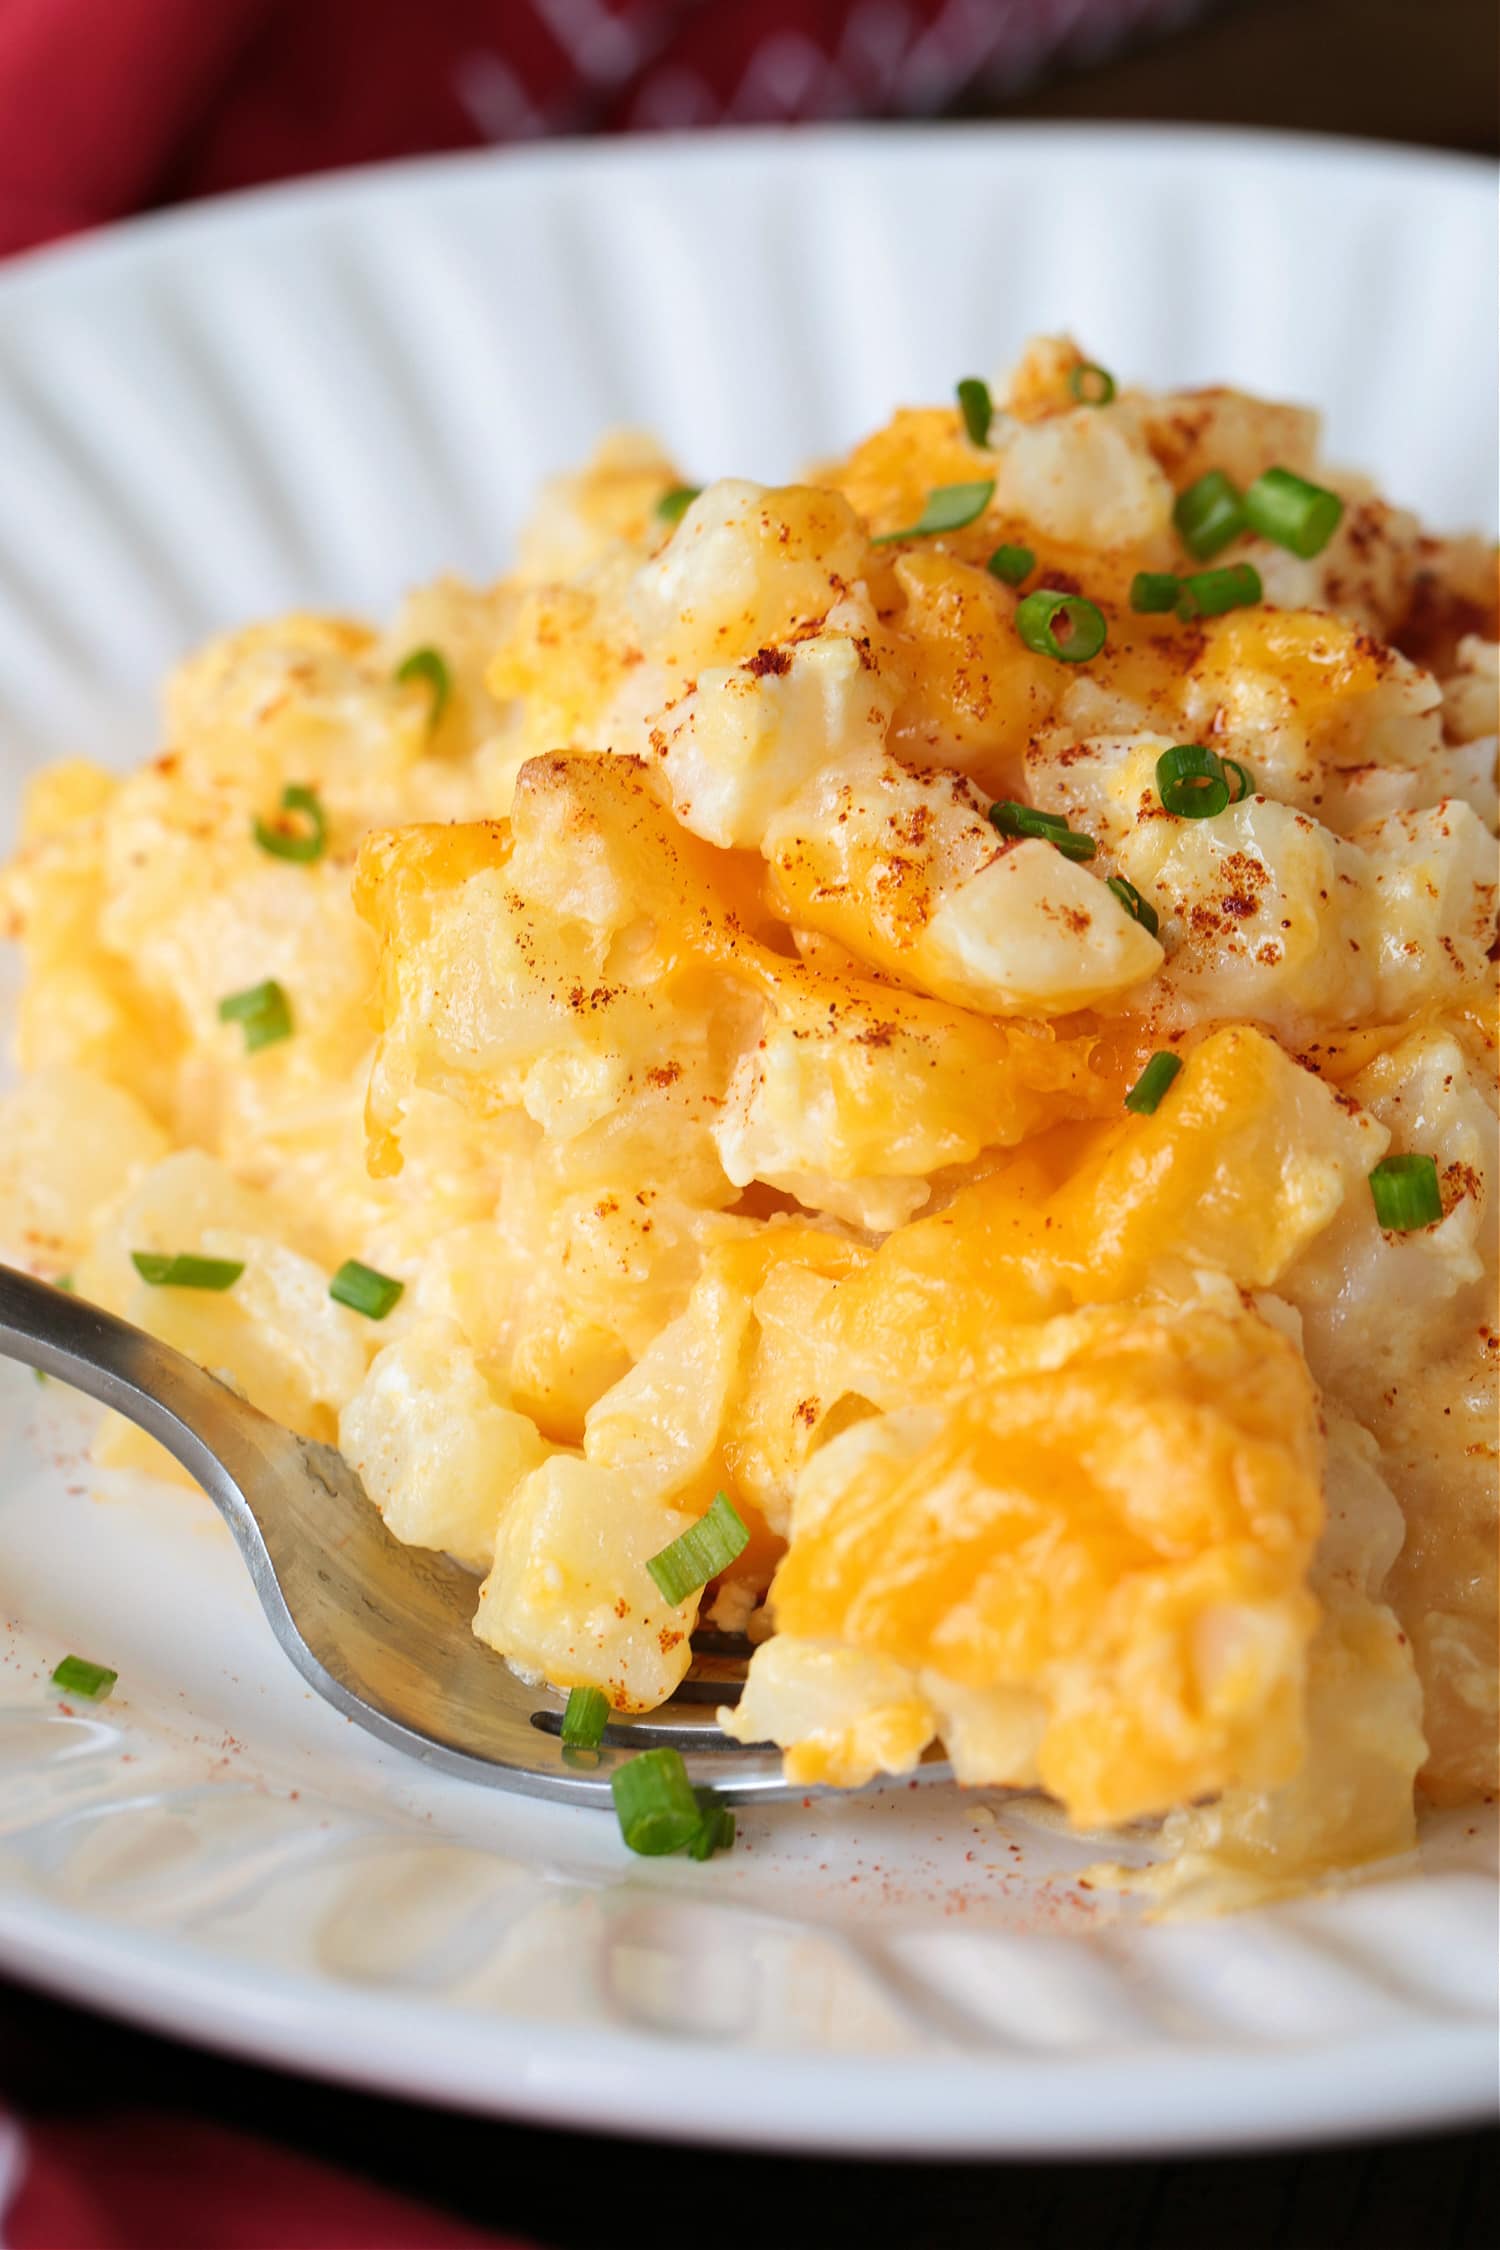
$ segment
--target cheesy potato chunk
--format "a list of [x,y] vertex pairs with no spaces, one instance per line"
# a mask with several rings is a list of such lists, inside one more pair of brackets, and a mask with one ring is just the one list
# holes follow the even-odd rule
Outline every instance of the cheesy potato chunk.
[[[652,439],[625,433],[545,491],[508,580],[415,590],[388,629],[299,613],[214,640],[168,684],[160,754],[134,775],[75,759],[34,778],[0,913],[23,952],[18,1087],[0,1099],[0,1233],[5,1251],[179,1344],[293,1427],[341,1445],[397,1538],[450,1552],[476,1572],[475,1629],[526,1679],[648,1712],[684,1680],[701,1616],[755,1646],[730,1735],[779,1743],[794,1781],[854,1786],[942,1752],[961,1783],[1046,1790],[1083,1829],[1158,1822],[1157,1890],[1198,1905],[1237,1904],[1410,1846],[1417,1802],[1460,1803],[1495,1787],[1495,556],[1476,539],[1444,539],[1320,455],[1315,414],[1227,389],[1108,397],[1068,338],[1033,344],[977,432],[954,405],[912,406],[799,484],[726,477],[692,492]],[[724,1495],[744,1544],[710,1583],[663,1590],[650,1565]],[[1209,558],[1183,546],[1195,484],[1214,471],[1249,495],[1241,527]],[[217,1293],[153,1281],[151,1258],[184,1254],[238,1269]],[[1310,540],[1259,505],[1267,476],[1321,519]],[[376,1275],[366,1312],[329,1294],[349,1259]],[[1184,749],[1207,785],[1196,798],[1171,786]],[[102,1457],[145,1458],[116,1430]]]

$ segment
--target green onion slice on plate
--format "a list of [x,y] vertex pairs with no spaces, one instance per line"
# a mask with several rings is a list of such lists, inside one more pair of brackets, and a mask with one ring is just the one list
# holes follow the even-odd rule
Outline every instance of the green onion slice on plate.
[[100,1702],[109,1696],[118,1679],[118,1671],[70,1654],[60,1661],[51,1675],[51,1683],[64,1692]]
[[732,1848],[736,1835],[736,1822],[733,1810],[718,1801],[710,1790],[698,1790],[696,1794],[700,1810],[700,1827],[687,1846],[688,1856],[696,1861],[706,1861],[718,1851]]
[[662,1746],[639,1754],[614,1770],[609,1782],[622,1836],[629,1850],[643,1856],[668,1856],[688,1849],[700,1832],[704,1816],[679,1750]]

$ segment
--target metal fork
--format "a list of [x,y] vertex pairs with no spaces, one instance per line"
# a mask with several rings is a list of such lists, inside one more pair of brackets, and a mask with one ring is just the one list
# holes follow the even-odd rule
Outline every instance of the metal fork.
[[[713,1707],[738,1700],[749,1645],[738,1636],[698,1633],[692,1669],[669,1703],[643,1717],[614,1719],[597,1754],[570,1749],[561,1742],[562,1700],[544,1688],[530,1688],[469,1629],[478,1591],[473,1575],[443,1555],[397,1543],[340,1453],[287,1431],[182,1354],[94,1305],[0,1264],[0,1353],[59,1379],[121,1413],[159,1441],[203,1488],[229,1525],[276,1638],[308,1683],[335,1708],[382,1740],[433,1767],[491,1786],[580,1804],[609,1805],[611,1768],[642,1749],[668,1744],[682,1751],[693,1781],[736,1801],[790,1794],[775,1747],[737,1745],[713,1722]],[[923,1766],[923,1779],[945,1776],[946,1766]]]

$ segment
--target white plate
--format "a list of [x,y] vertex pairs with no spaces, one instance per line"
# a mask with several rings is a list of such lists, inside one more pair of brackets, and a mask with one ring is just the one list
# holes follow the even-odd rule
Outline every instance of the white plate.
[[[57,1989],[215,2044],[396,2091],[566,2123],[827,2150],[1016,2153],[1242,2145],[1456,2120],[1488,2110],[1494,2088],[1494,1837],[1473,1817],[1437,1825],[1422,1855],[1343,1892],[1200,1928],[1145,1928],[1071,1880],[1092,1855],[1029,1809],[927,1789],[746,1815],[740,1849],[711,1867],[630,1862],[607,1820],[465,1789],[385,1753],[309,1695],[277,1654],[219,1522],[187,1495],[89,1470],[84,1410],[1,1363],[0,1961]],[[1001,364],[1031,329],[1069,324],[1103,362],[1146,380],[1235,381],[1327,403],[1334,446],[1445,525],[1492,511],[1495,216],[1487,168],[1357,147],[1227,135],[1030,128],[915,134],[840,132],[550,150],[414,166],[271,193],[150,222],[10,268],[0,291],[0,827],[30,764],[69,749],[124,763],[150,744],[152,684],[176,654],[212,627],[302,602],[377,608],[440,567],[495,572],[535,482],[622,418],[656,424],[691,474],[783,472],[965,372]],[[72,1647],[118,1665],[122,1685],[98,1714],[65,1717],[43,1683]]]

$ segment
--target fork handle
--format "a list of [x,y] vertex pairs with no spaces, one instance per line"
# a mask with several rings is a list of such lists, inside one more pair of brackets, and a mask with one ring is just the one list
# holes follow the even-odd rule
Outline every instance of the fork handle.
[[0,1355],[20,1360],[114,1408],[161,1443],[187,1469],[227,1522],[276,1637],[310,1684],[341,1711],[400,1747],[496,1779],[483,1763],[446,1743],[445,1704],[462,1701],[468,1732],[482,1731],[498,1683],[525,1703],[509,1728],[525,1755],[506,1764],[556,1756],[529,1722],[534,1697],[469,1630],[475,1592],[474,1577],[448,1558],[398,1544],[335,1449],[289,1432],[178,1351],[97,1306],[0,1263]]
[[276,1427],[185,1355],[96,1305],[0,1263],[0,1356],[15,1359],[67,1384],[115,1410],[160,1442],[232,1520],[245,1510],[244,1480],[266,1457],[256,1423],[269,1435]]

